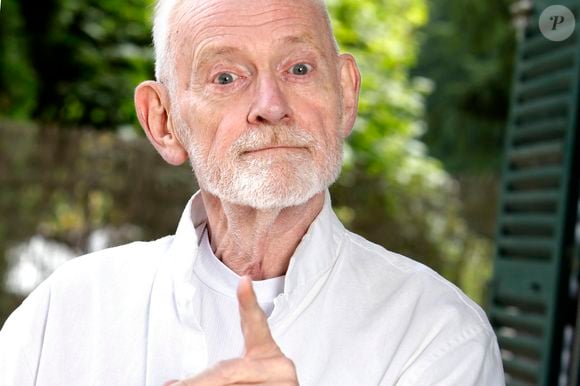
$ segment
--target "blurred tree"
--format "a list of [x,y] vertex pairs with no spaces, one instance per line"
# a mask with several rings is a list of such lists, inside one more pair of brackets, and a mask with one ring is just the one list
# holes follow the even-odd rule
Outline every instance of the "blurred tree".
[[498,173],[503,147],[503,135],[507,118],[515,44],[515,32],[511,24],[510,7],[512,0],[499,0],[467,2],[460,0],[430,0],[430,20],[421,31],[422,41],[418,62],[412,73],[432,79],[435,85],[433,93],[428,97],[425,118],[429,129],[423,138],[431,154],[442,161],[447,169],[455,174],[474,173]]
[[[420,30],[421,46],[417,64],[411,74],[428,77],[433,81],[434,89],[427,99],[425,119],[428,129],[422,139],[426,144],[431,155],[439,159],[458,182],[461,200],[464,204],[462,214],[472,231],[492,241],[495,231],[499,170],[508,110],[515,45],[515,32],[511,24],[510,7],[512,0],[498,0],[471,2],[456,0],[430,0],[430,21]],[[480,203],[484,196],[486,205]]]
[[135,85],[141,80],[152,76],[149,18],[150,10],[145,0],[134,0],[123,2],[122,7],[114,0],[44,0],[6,0],[1,14],[0,45],[5,49],[0,52],[0,62],[3,68],[0,85],[0,104],[2,116],[12,118],[27,118],[44,123],[70,127],[80,127],[87,126],[112,129],[134,120],[132,95]]
[[9,117],[13,119],[29,119],[32,111],[36,106],[37,83],[26,48],[27,35],[20,12],[20,3],[16,0],[4,0],[2,9],[0,13],[0,116]]

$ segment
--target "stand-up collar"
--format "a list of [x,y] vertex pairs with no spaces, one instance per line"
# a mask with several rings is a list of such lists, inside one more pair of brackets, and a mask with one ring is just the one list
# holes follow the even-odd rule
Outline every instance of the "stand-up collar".
[[173,241],[169,251],[170,259],[168,262],[172,265],[172,275],[175,282],[180,283],[187,283],[191,282],[192,269],[199,250],[199,246],[205,227],[207,220],[207,216],[200,190],[197,191],[188,202],[179,221]]
[[[326,189],[324,203],[321,211],[312,223],[296,249],[291,259],[285,280],[284,293],[281,298],[276,300],[277,306],[286,303],[289,307],[302,299],[322,276],[329,271],[337,259],[341,245],[341,241],[344,234],[344,228],[332,210],[330,195]],[[195,290],[192,290],[192,267],[198,255],[200,242],[207,220],[207,216],[199,190],[189,201],[179,222],[174,239],[169,251],[171,256],[169,262],[172,266],[172,273],[177,304],[181,304],[180,299],[184,297],[190,297]],[[279,313],[275,310],[275,314]]]

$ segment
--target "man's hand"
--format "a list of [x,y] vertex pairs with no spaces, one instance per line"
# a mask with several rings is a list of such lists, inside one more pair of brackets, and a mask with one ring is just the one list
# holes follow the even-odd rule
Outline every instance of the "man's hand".
[[294,386],[298,385],[296,372],[293,362],[284,355],[272,337],[265,314],[259,306],[249,278],[244,276],[240,282],[237,294],[239,302],[239,309],[241,320],[241,327],[245,342],[245,354],[240,358],[223,361],[193,378],[179,381],[167,381],[163,386],[203,386],[250,385]]

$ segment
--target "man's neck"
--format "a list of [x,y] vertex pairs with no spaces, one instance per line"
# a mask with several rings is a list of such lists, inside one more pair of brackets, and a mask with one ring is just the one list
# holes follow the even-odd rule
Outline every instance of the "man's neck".
[[236,205],[223,201],[202,189],[201,193],[208,218],[209,235],[212,249],[217,257],[227,266],[239,275],[248,275],[254,280],[262,280],[284,275],[287,271],[290,260],[296,248],[312,222],[322,209],[324,202],[324,192],[318,193],[305,203],[301,205],[287,208],[260,210],[246,206]]

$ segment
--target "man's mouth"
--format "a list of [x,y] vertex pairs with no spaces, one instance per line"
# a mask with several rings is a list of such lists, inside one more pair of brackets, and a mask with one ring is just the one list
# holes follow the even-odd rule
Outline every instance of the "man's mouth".
[[274,146],[268,146],[255,149],[248,150],[243,152],[242,154],[247,154],[272,151],[296,150],[305,149],[305,147],[299,146],[298,146],[276,145]]

